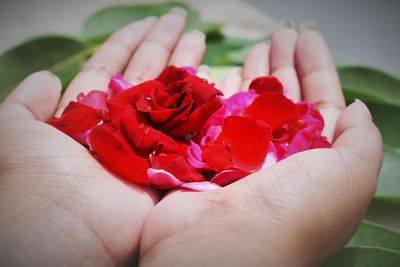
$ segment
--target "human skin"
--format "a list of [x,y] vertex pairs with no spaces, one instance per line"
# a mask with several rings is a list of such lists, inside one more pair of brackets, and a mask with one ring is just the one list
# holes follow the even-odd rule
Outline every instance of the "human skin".
[[345,109],[342,93],[331,56],[320,34],[308,28],[299,35],[292,29],[281,29],[274,34],[271,44],[259,44],[250,50],[241,75],[233,73],[221,83],[222,90],[229,94],[246,87],[249,81],[256,76],[270,74],[277,76],[290,91],[291,98],[311,101],[319,107],[327,124],[325,134],[334,141],[332,149],[318,149],[301,153],[282,161],[266,171],[259,172],[217,191],[202,193],[177,190],[168,194],[161,200],[157,191],[122,181],[103,168],[84,147],[45,123],[55,113],[60,114],[65,106],[81,92],[87,92],[94,89],[107,90],[108,81],[113,74],[123,72],[126,79],[136,82],[153,78],[168,64],[198,67],[205,49],[204,36],[195,31],[182,35],[185,14],[180,10],[175,10],[156,21],[152,19],[134,23],[114,34],[96,53],[74,80],[60,100],[60,85],[58,80],[46,71],[28,76],[0,106],[1,139],[0,164],[0,262],[6,266],[109,266],[122,265],[139,256],[141,266],[312,266],[324,261],[342,247],[355,231],[374,193],[382,156],[382,146],[380,136],[364,104],[356,102]]
[[140,266],[319,266],[346,244],[358,227],[376,190],[376,186],[382,158],[382,140],[367,108],[361,101],[356,101],[346,108],[335,65],[330,52],[322,36],[311,23],[303,23],[300,28],[300,34],[289,28],[278,30],[272,37],[271,44],[261,43],[250,49],[241,73],[235,70],[219,84],[228,95],[247,88],[252,78],[263,75],[272,75],[278,77],[287,89],[290,97],[295,100],[304,100],[314,103],[320,110],[325,122],[324,134],[333,142],[331,149],[315,149],[296,154],[265,170],[260,171],[219,190],[203,193],[196,193],[179,190],[168,194],[152,209],[147,217],[142,236],[140,248]]
[[74,100],[79,92],[87,92],[94,89],[106,91],[112,75],[122,72],[126,79],[136,82],[153,78],[168,64],[198,66],[205,49],[204,34],[197,32],[182,33],[185,22],[185,12],[181,9],[175,9],[158,19],[151,18],[131,24],[115,33],[95,54],[72,82],[60,100],[61,85],[59,80],[49,72],[39,72],[31,75],[20,84],[0,106],[0,148],[0,266],[116,266],[131,261],[136,261],[140,236],[145,217],[150,210],[159,200],[159,193],[148,187],[136,185],[119,179],[103,167],[84,147],[46,123],[55,113],[60,114],[69,101]]

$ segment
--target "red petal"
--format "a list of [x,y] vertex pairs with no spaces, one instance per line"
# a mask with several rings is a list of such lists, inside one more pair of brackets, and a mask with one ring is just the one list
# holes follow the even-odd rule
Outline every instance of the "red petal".
[[178,81],[184,80],[187,76],[191,76],[191,74],[184,69],[173,66],[168,66],[170,67],[165,68],[161,74],[156,78],[156,80],[163,84],[166,88],[167,86],[167,85],[173,82]]
[[[103,121],[107,115],[104,111],[92,108],[86,105],[75,102],[71,102],[66,108],[60,118],[55,118],[48,123],[68,135],[72,137],[82,134],[89,130]],[[81,141],[77,140],[82,143]]]
[[169,153],[173,153],[178,152],[179,149],[176,141],[161,132],[154,129],[150,126],[148,122],[140,112],[135,110],[131,108],[126,109],[122,116],[121,121],[122,127],[130,141],[142,152],[148,154],[160,149],[159,153],[160,152]]
[[225,119],[223,128],[221,133],[214,141],[207,144],[202,153],[203,161],[213,167],[218,172],[232,168],[250,172],[260,169],[266,157],[270,140],[270,134],[264,129],[252,120],[244,117],[234,116],[230,116]]
[[184,157],[178,154],[163,154],[165,155],[151,156],[150,159],[153,168],[165,170],[173,175],[181,181],[186,182],[195,182],[204,181],[204,177],[194,168],[190,166]]
[[298,110],[293,102],[280,93],[263,93],[256,98],[253,102],[246,110],[244,114],[245,116],[254,120],[259,120],[264,122],[274,131],[279,128],[283,125],[292,121],[298,118],[299,114]]
[[117,126],[119,126],[120,120],[123,112],[130,106],[135,107],[137,102],[141,96],[146,97],[151,97],[152,91],[157,90],[163,90],[162,84],[156,81],[146,81],[131,88],[123,91],[119,93],[109,100],[107,103],[113,123]]
[[167,134],[175,138],[182,138],[189,134],[193,134],[200,131],[209,118],[220,108],[222,104],[219,98],[215,97],[207,102],[196,109],[191,113],[187,119],[180,125],[167,132]]
[[283,87],[279,80],[276,78],[272,76],[262,76],[264,77],[259,77],[253,80],[250,85],[248,89],[253,89],[259,94],[261,94],[267,92],[272,92],[283,93]]
[[190,83],[195,104],[196,107],[208,102],[209,100],[218,95],[222,95],[222,92],[217,89],[206,80],[193,75],[189,76],[187,76],[184,81]]
[[248,175],[250,173],[240,170],[226,170],[216,174],[211,180],[212,183],[215,183],[221,186],[224,186],[234,182]]
[[150,184],[147,174],[147,170],[149,167],[147,160],[136,155],[129,145],[118,132],[114,132],[111,127],[106,126],[98,126],[94,128],[89,136],[89,145],[92,151],[103,165],[120,177],[133,182],[141,184]]

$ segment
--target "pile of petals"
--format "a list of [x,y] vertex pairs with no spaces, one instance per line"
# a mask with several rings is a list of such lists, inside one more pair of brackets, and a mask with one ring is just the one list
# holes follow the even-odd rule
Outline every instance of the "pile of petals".
[[247,92],[239,92],[227,99],[223,98],[222,93],[206,80],[196,76],[193,69],[169,66],[157,78],[134,85],[117,75],[110,80],[108,92],[92,91],[86,95],[80,94],[75,101],[70,102],[60,117],[51,120],[50,124],[88,148],[105,167],[118,176],[135,183],[149,185],[161,189],[181,187],[199,191],[207,191],[227,185],[261,169],[267,168],[273,164],[295,153],[310,149],[331,147],[325,137],[321,136],[324,123],[319,111],[311,104],[307,102],[295,103],[286,97],[282,84],[274,77],[260,77],[253,80]]

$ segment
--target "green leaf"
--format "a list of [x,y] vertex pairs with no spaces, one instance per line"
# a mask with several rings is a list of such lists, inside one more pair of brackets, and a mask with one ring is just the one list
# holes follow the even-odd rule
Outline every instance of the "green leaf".
[[396,148],[400,148],[400,125],[399,121],[400,115],[400,106],[395,106],[382,104],[366,103],[372,113],[373,119],[376,124],[380,130],[382,134],[383,138],[385,144]]
[[365,219],[382,225],[397,230],[395,231],[400,231],[400,197],[375,197],[370,205],[366,214]]
[[216,66],[227,65],[242,65],[244,60],[245,55],[248,49],[258,41],[252,41],[234,38],[223,37],[225,38],[218,38],[211,40],[207,41],[207,49],[203,61],[204,64]]
[[79,70],[86,58],[92,51],[76,39],[68,37],[58,36],[43,36],[28,41],[16,47],[11,49],[0,56],[0,101],[12,91],[20,81],[33,72],[45,69],[52,71],[60,77],[64,85],[68,83],[71,79]]
[[400,81],[399,79],[381,71],[367,67],[357,66],[343,66],[338,68],[341,83],[345,93],[346,99],[351,100],[355,98],[358,98],[366,102],[388,104],[396,106],[400,106]]
[[376,196],[389,196],[400,197],[400,149],[396,149],[389,146],[385,146],[384,151],[383,163],[382,166],[378,181],[378,186]]
[[83,36],[93,40],[102,41],[111,34],[111,33],[133,21],[142,19],[149,16],[156,16],[158,17],[166,13],[174,7],[180,7],[185,9],[188,14],[186,22],[186,30],[198,29],[208,34],[214,34],[219,33],[220,28],[219,24],[209,23],[201,23],[198,12],[194,10],[187,4],[183,2],[165,2],[167,3],[136,5],[119,5],[108,7],[97,12],[90,16],[86,21],[83,27],[82,32]]
[[400,107],[386,104],[367,103],[368,106],[372,114],[374,121],[380,130],[383,137],[383,140],[385,145],[383,163],[378,182],[378,187],[376,195],[383,196],[400,196],[400,126],[399,122],[400,112]]
[[327,267],[375,267],[379,266],[386,267],[396,267],[400,266],[400,252],[383,248],[369,247],[350,247],[342,250],[327,263],[322,266]]
[[367,246],[370,247],[379,247],[394,250],[400,251],[400,233],[369,221],[363,221],[355,234],[347,245],[347,247]]

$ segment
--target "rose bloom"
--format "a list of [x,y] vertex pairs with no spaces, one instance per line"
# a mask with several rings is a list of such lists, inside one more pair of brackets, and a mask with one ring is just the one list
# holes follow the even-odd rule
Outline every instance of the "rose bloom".
[[80,94],[76,102],[71,102],[60,117],[52,120],[50,124],[69,135],[81,143],[88,146],[102,164],[119,176],[136,183],[147,184],[164,187],[165,181],[165,175],[160,170],[170,173],[182,182],[205,181],[200,171],[188,164],[186,160],[187,140],[197,133],[210,116],[223,105],[217,96],[222,93],[206,81],[192,74],[184,68],[168,67],[155,79],[133,86],[118,75],[110,81],[111,97],[106,93],[98,91],[92,91],[87,96]]
[[330,146],[325,137],[320,135],[324,126],[322,117],[312,104],[303,102],[297,104],[286,97],[281,83],[275,77],[259,77],[251,83],[248,91],[238,93],[227,99],[222,99],[222,93],[211,84],[195,75],[193,69],[172,67],[165,69],[156,79],[133,85],[117,74],[110,80],[110,92],[92,91],[86,95],[80,94],[75,102],[71,102],[66,108],[60,118],[55,118],[49,123],[89,148],[99,161],[116,175],[133,182],[163,189],[182,187],[200,191],[215,189],[240,179],[255,171],[265,168],[295,153],[314,148],[322,148]]

